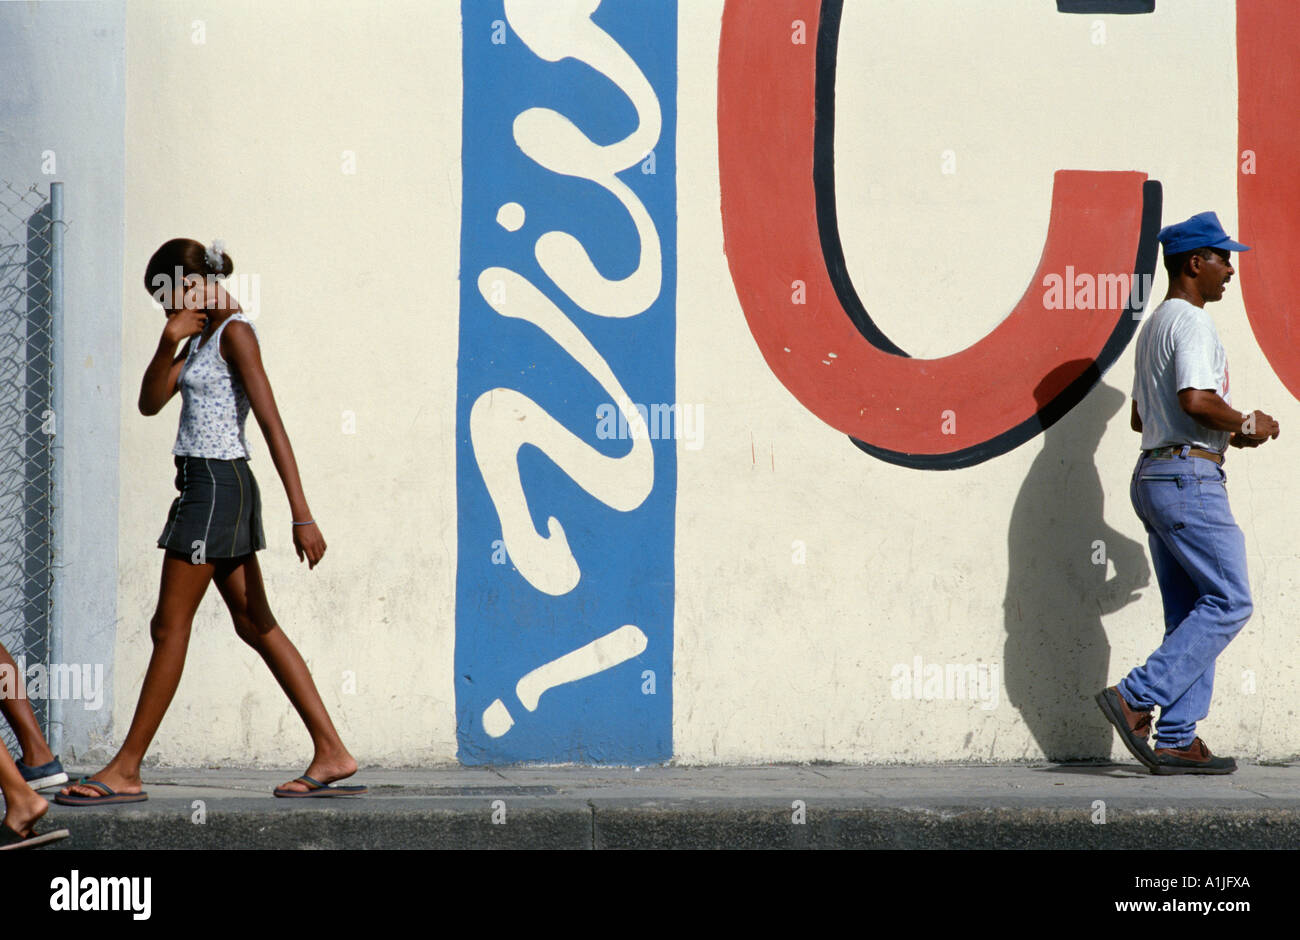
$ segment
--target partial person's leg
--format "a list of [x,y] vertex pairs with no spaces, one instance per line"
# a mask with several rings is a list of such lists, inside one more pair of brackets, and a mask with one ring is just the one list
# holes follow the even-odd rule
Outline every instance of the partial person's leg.
[[[158,605],[150,623],[153,650],[133,719],[124,743],[117,754],[106,767],[92,777],[120,793],[137,793],[141,792],[140,765],[176,692],[182,673],[193,619],[215,570],[212,562],[196,564],[183,554],[167,549],[163,563]],[[60,792],[86,796],[98,796],[100,792],[88,787],[73,785]]]
[[30,788],[6,749],[0,746],[0,790],[3,794],[5,805],[3,823],[21,835],[25,835],[32,826],[48,809],[48,801]]
[[[269,607],[256,554],[251,553],[236,559],[219,561],[215,582],[230,611],[237,634],[262,657],[306,725],[314,747],[314,757],[305,774],[325,785],[347,777],[356,772],[356,762],[344,746],[330,718],[303,658],[276,622]],[[283,789],[305,792],[309,787],[295,781],[284,785]]]
[[[54,756],[46,741],[27,698],[0,697],[0,710],[13,730],[18,743],[22,750],[21,761],[30,767],[38,767],[54,760]],[[19,676],[17,664],[4,646],[0,643],[0,670],[8,667],[20,683],[25,682],[25,677]]]

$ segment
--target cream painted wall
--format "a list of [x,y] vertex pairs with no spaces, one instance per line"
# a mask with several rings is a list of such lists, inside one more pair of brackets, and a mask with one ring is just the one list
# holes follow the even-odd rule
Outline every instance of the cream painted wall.
[[[1086,401],[1044,436],[976,468],[922,473],[873,460],[805,411],[770,373],[744,327],[722,251],[716,166],[716,55],[720,2],[707,14],[696,4],[682,33],[681,107],[679,393],[711,414],[703,450],[680,450],[675,751],[682,762],[814,760],[911,761],[1042,759],[1043,749],[1029,727],[1057,717],[1061,736],[1113,740],[1090,697],[1146,658],[1163,634],[1161,598],[1153,575],[1138,599],[1101,619],[1090,610],[1099,587],[1090,544],[1110,527],[1150,556],[1127,492],[1140,437],[1127,426],[1134,356],[1130,347]],[[942,356],[966,347],[1001,321],[1024,291],[1041,253],[1055,168],[1141,170],[1163,183],[1166,223],[1211,207],[1236,232],[1235,22],[1231,3],[1158,4],[1155,16],[1065,16],[1043,3],[960,4],[883,2],[847,3],[838,48],[836,180],[841,235],[854,283],[877,324],[914,355]],[[1273,451],[1230,452],[1229,495],[1248,542],[1255,616],[1220,658],[1213,710],[1203,729],[1217,752],[1275,757],[1297,753],[1296,735],[1282,717],[1296,700],[1294,512],[1282,500],[1291,446],[1283,436]],[[1008,626],[1014,623],[1023,709],[1012,706],[1004,687],[993,709],[975,700],[895,698],[896,665],[983,664],[1008,676]],[[1254,342],[1236,283],[1212,312],[1229,356],[1235,404],[1268,409],[1285,424],[1295,405]],[[1098,515],[1076,532],[1012,517],[1017,498],[1039,507],[1073,499],[1072,485],[1090,469],[1099,476]],[[1103,661],[1098,681],[1072,693],[1025,648],[1078,627],[1079,642],[1054,641],[1063,654]],[[1190,85],[1204,114],[1225,117],[1191,138],[1167,117],[1169,95]],[[1039,632],[1003,609],[1008,580],[1029,590],[1043,621]],[[1069,535],[1071,570],[1034,568],[1035,556],[1062,557],[1055,545]],[[957,173],[941,173],[943,151],[955,151]],[[1167,284],[1159,267],[1154,297],[1163,297]],[[1105,44],[1093,43],[1097,21],[1104,23]],[[1033,468],[1049,439],[1054,453]],[[1102,431],[1094,453],[1086,438]]]
[[[121,520],[116,720],[125,734],[151,650],[147,626],[157,598],[162,552],[154,546],[174,494],[172,457],[180,400],[152,419],[135,410],[140,379],[165,321],[142,287],[144,265],[157,246],[171,237],[223,238],[240,274],[260,278],[259,330],[263,359],[301,471],[305,492],[329,549],[312,572],[293,552],[288,502],[255,421],[248,421],[252,467],[262,491],[268,550],[258,554],[273,612],[306,659],[341,735],[362,761],[399,765],[449,760],[456,750],[450,671],[455,560],[454,401],[456,375],[460,77],[459,17],[456,3],[383,2],[361,17],[349,2],[222,2],[203,5],[131,2],[127,16],[126,249],[123,344]],[[236,636],[215,588],[210,590],[196,617],[184,679],[150,756],[163,763],[304,763],[311,756],[308,735],[264,665]],[[344,151],[355,152],[355,175],[343,173]],[[356,694],[343,693],[345,670],[355,672]],[[345,411],[355,415],[355,433],[344,433]],[[206,42],[193,43],[199,21]]]
[[[457,2],[374,3],[257,3],[226,0],[203,7],[131,1],[127,18],[126,224],[116,722],[124,735],[145,668],[162,552],[153,547],[173,493],[170,455],[180,403],[147,420],[134,409],[139,379],[163,323],[139,283],[154,247],[173,236],[224,237],[239,274],[259,275],[262,351],[329,554],[310,574],[292,553],[287,502],[254,423],[249,428],[270,546],[260,557],[273,610],[307,658],[344,739],[363,763],[422,765],[456,758],[451,672],[455,559],[455,430],[460,74]],[[681,0],[679,47],[678,401],[704,407],[704,447],[678,449],[674,754],[683,763],[804,760],[909,761],[1041,759],[1044,714],[1080,741],[1107,732],[1086,692],[1064,689],[1041,637],[1095,662],[1109,685],[1158,644],[1162,612],[1154,576],[1138,597],[1104,617],[1091,610],[1102,574],[1089,558],[1095,537],[1147,548],[1127,494],[1138,438],[1128,427],[1131,349],[1083,404],[1043,436],[996,460],[951,473],[910,471],[868,457],[798,404],[767,369],[745,324],[722,250],[717,169],[716,70],[721,0]],[[853,1],[841,29],[837,179],[844,250],[867,309],[906,350],[932,357],[959,350],[996,324],[1025,289],[1045,234],[1053,169],[1140,169],[1163,183],[1166,222],[1212,207],[1235,233],[1235,75],[1232,4],[1194,0],[1144,16],[1061,16],[1045,3],[951,4]],[[1247,538],[1257,613],[1223,655],[1207,737],[1219,752],[1274,758],[1298,751],[1284,716],[1297,706],[1293,513],[1282,501],[1291,445],[1286,435],[1264,450],[1229,456],[1229,495]],[[165,764],[295,764],[310,756],[305,731],[265,669],[237,639],[214,590],[196,618],[186,676],[150,757]],[[1212,311],[1230,358],[1234,401],[1288,420],[1293,404],[1253,341],[1236,286]],[[994,708],[974,699],[897,699],[893,669],[923,663],[982,664],[1015,676],[1019,708],[999,686]],[[1189,139],[1167,118],[1167,97],[1190,81],[1221,124]],[[1064,530],[1042,515],[1074,500],[1087,524]],[[1008,583],[1023,589],[1041,636],[1007,598]],[[957,173],[939,172],[944,149],[956,152]],[[355,176],[339,169],[346,150],[356,152]],[[356,695],[342,692],[344,670],[356,672]],[[1068,571],[1041,567],[1040,558],[1069,559]],[[356,433],[342,433],[343,411],[355,412]]]

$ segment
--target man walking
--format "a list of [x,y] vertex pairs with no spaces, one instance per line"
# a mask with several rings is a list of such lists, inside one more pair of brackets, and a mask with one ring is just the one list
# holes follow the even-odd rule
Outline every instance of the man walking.
[[[1256,447],[1279,434],[1278,422],[1263,412],[1242,413],[1232,408],[1226,355],[1205,303],[1220,300],[1233,273],[1229,252],[1250,250],[1228,237],[1214,212],[1204,212],[1159,231],[1170,285],[1165,299],[1149,317],[1137,340],[1131,426],[1142,433],[1141,453],[1131,479],[1130,499],[1146,531],[1164,607],[1165,639],[1144,663],[1095,698],[1130,752],[1154,774],[1228,774],[1236,770],[1234,758],[1214,756],[1196,733],[1196,724],[1209,714],[1216,658],[1252,614],[1243,535],[1229,509],[1223,466],[1226,447]],[[1154,750],[1148,743],[1154,707],[1161,708]]]

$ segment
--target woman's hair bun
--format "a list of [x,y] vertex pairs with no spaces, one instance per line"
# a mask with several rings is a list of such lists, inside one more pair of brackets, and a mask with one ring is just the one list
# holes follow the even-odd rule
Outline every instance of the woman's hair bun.
[[208,248],[195,239],[177,238],[164,243],[152,256],[147,266],[144,281],[146,290],[157,299],[160,291],[169,291],[177,271],[183,276],[192,275],[226,277],[234,272],[233,260],[224,250],[223,244],[219,239]]

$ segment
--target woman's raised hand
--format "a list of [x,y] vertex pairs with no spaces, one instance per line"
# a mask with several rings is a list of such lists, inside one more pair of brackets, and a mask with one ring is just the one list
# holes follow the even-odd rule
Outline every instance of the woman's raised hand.
[[203,310],[181,309],[169,314],[162,335],[173,345],[188,337],[200,333],[205,329],[208,319],[207,313]]

